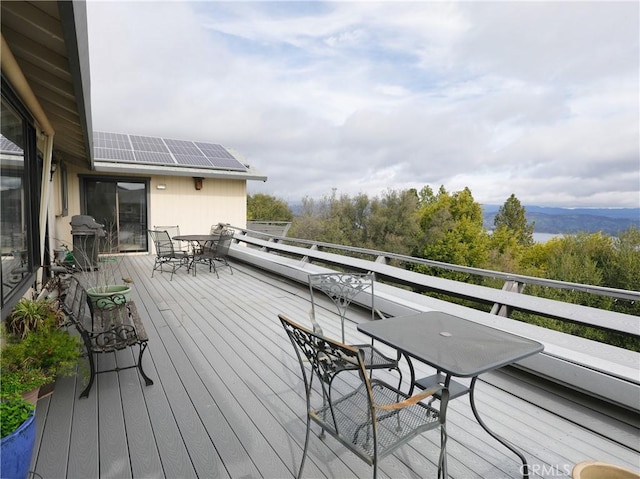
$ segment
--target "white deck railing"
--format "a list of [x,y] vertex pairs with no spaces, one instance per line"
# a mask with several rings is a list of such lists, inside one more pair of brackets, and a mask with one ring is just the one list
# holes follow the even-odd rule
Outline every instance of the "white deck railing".
[[[640,317],[521,294],[522,288],[497,289],[426,275],[388,264],[390,258],[405,264],[413,263],[502,279],[507,283],[532,284],[591,293],[628,301],[640,301],[640,292],[569,283],[447,264],[390,253],[276,236],[236,228],[235,242],[229,254],[234,258],[298,281],[306,283],[308,274],[327,271],[334,269],[375,273],[380,282],[376,286],[376,307],[387,315],[394,316],[429,310],[441,310],[540,341],[545,345],[545,351],[541,354],[523,361],[519,365],[541,376],[640,412],[640,354],[628,350],[510,319],[496,313],[518,310],[561,320],[609,330],[640,338]],[[438,292],[491,305],[493,314],[437,299],[418,293],[425,290]]]

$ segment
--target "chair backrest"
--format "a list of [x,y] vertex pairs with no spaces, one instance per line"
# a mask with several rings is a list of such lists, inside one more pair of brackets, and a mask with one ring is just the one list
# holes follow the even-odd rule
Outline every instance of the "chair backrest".
[[232,241],[234,236],[234,230],[226,229],[220,233],[220,238],[216,244],[216,248],[215,253],[216,258],[225,258],[228,254],[230,247]]
[[[358,449],[353,449],[352,442],[358,442],[354,437],[344,441],[339,437],[343,434],[350,436],[347,430],[351,429],[354,419],[360,424],[356,429],[357,437],[369,437],[371,441],[371,449],[375,448],[378,427],[373,390],[363,362],[363,358],[358,349],[316,334],[280,313],[279,318],[295,349],[305,386],[308,413],[312,419],[364,459],[370,461],[364,457]],[[322,395],[322,407],[316,409],[311,402],[312,392],[311,387],[314,375],[320,380]],[[350,371],[358,373],[349,375],[349,380],[340,383],[340,394],[332,393],[332,383],[341,372]],[[354,398],[345,402],[341,402],[346,398]],[[312,367],[308,374],[308,365]]]
[[171,238],[175,236],[179,236],[180,232],[179,225],[175,225],[161,226],[154,225],[153,230],[167,231]]
[[180,236],[180,230],[179,225],[158,226],[154,225],[153,230],[167,231],[174,245],[174,249],[180,249],[181,245],[180,241],[172,239],[176,236]]
[[[333,380],[338,373],[345,371],[360,371],[360,380],[370,389],[370,385],[361,354],[357,348],[343,344],[321,335],[315,333],[285,316],[280,313],[279,318],[293,345],[300,363],[304,381],[307,388],[311,385],[311,376],[315,375],[323,382],[323,395],[329,400],[330,387]],[[311,375],[307,378],[307,370],[305,363],[311,364]]]
[[173,243],[169,234],[166,230],[148,230],[149,234],[151,237],[156,249],[156,253],[158,257],[170,257],[174,255],[175,251]]
[[[441,444],[438,465],[438,477],[447,477],[446,452],[446,411],[449,395],[448,390],[440,386],[411,396],[380,380],[370,378],[366,371],[362,351],[317,334],[281,314],[279,318],[296,352],[305,387],[307,410],[307,428],[303,457],[297,477],[301,477],[308,448],[311,420],[363,460],[374,467],[373,478],[377,477],[378,461],[423,432],[440,427]],[[437,392],[441,394],[439,410],[422,402]],[[323,401],[310,399],[316,394],[317,386],[312,390],[314,376],[318,377],[321,387]]]
[[375,319],[375,299],[374,291],[375,273],[322,273],[320,274],[310,274],[308,277],[312,307],[311,312],[311,319],[314,324],[314,330],[321,331],[316,316],[316,302],[314,294],[315,291],[320,291],[327,295],[332,301],[336,307],[341,320],[342,336],[342,342],[345,343],[345,338],[344,323],[347,311],[353,299],[361,293],[370,293],[371,312],[372,320]]
[[227,224],[220,222],[218,223],[210,226],[210,234],[213,235],[217,235],[222,233],[226,228],[228,224]]

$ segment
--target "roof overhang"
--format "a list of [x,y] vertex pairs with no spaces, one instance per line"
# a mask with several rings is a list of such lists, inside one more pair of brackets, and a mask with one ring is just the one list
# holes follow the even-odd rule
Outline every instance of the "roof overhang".
[[247,171],[238,171],[214,169],[192,168],[137,164],[119,163],[108,161],[102,162],[97,160],[93,162],[95,171],[113,173],[126,173],[142,175],[186,176],[191,177],[214,178],[240,180],[249,180],[266,181],[267,177],[251,167],[247,164]]
[[[53,154],[54,158],[89,167],[93,167],[93,156],[90,102],[90,83],[86,4],[79,1],[19,1],[2,1],[1,6],[1,23],[3,43],[2,60],[2,72],[14,89],[24,98],[24,92],[30,90],[45,117],[44,122],[38,118],[38,112],[28,105],[36,120],[41,125],[48,122],[53,130],[54,136]],[[10,58],[15,59],[19,72],[8,63]]]

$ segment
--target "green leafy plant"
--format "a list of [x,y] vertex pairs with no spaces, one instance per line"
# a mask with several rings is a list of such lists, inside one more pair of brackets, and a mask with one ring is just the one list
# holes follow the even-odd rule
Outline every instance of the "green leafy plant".
[[24,339],[29,333],[37,330],[42,327],[45,321],[49,321],[59,325],[64,321],[64,314],[56,308],[54,304],[47,300],[30,300],[23,297],[14,308],[6,320],[6,326],[7,332],[17,337]]
[[28,327],[9,330],[8,326],[2,330],[2,355],[0,359],[0,373],[2,377],[0,384],[0,398],[4,400],[15,394],[19,395],[55,381],[55,377],[75,374],[78,361],[82,354],[82,343],[78,337],[70,333],[61,326],[65,316],[56,308],[54,303],[46,300],[30,300],[22,299],[15,311],[19,312],[13,319],[26,318],[25,322],[29,323]]
[[16,430],[27,420],[34,410],[34,406],[18,396],[15,396],[7,400],[0,401],[0,437],[3,438]]
[[70,375],[75,373],[75,368],[81,353],[81,342],[79,338],[70,334],[65,330],[58,327],[52,322],[45,321],[43,326],[25,337],[22,341],[24,348],[39,367],[45,371],[52,372],[56,375]]
[[42,386],[54,380],[52,376],[39,369],[28,369],[24,371],[17,371],[15,370],[2,373],[1,396],[3,398],[11,397],[14,394],[22,394]]

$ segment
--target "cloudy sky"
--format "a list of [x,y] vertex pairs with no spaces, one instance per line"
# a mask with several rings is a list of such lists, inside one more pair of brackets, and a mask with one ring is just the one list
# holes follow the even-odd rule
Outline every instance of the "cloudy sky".
[[330,195],[334,187],[338,194],[377,196],[387,190],[429,187],[458,191],[468,186],[479,203],[502,204],[512,192],[526,205],[640,207],[640,47],[639,5],[637,1],[475,2],[318,2],[243,2],[92,1],[88,4],[93,130],[205,141],[232,147],[269,178],[266,183],[249,181],[249,193],[267,193],[288,201]]

